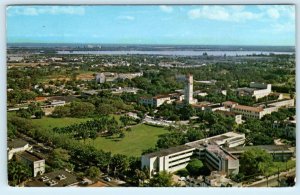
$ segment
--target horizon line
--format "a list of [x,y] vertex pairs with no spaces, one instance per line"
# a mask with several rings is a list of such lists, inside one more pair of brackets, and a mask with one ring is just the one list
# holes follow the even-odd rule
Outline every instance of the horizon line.
[[236,44],[238,45],[230,44],[191,44],[176,44],[172,43],[168,44],[164,43],[160,44],[156,43],[88,43],[90,42],[83,43],[65,42],[9,42],[5,43],[8,45],[9,44],[82,44],[105,45],[155,45],[174,46],[251,46],[270,47],[296,47],[296,45],[242,45]]

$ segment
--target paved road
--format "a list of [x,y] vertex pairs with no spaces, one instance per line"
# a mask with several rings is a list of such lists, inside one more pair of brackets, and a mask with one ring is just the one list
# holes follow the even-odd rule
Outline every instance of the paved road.
[[[278,175],[273,175],[268,178],[268,181],[267,179],[263,179],[259,181],[257,181],[249,185],[246,186],[249,187],[271,187],[278,186]],[[287,172],[284,172],[280,173],[279,178],[280,179],[281,179],[287,176],[288,175],[295,175],[295,168],[294,168]]]

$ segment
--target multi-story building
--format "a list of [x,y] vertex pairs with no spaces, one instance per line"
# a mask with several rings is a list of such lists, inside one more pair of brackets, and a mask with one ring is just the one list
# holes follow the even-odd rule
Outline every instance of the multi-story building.
[[283,100],[278,100],[267,103],[263,103],[259,105],[256,107],[241,105],[236,104],[238,103],[228,102],[223,102],[223,105],[226,107],[230,107],[230,110],[235,113],[243,115],[246,118],[253,118],[260,119],[264,116],[273,112],[276,112],[280,109],[278,108],[287,107],[294,107],[294,99],[281,99]]
[[16,154],[16,159],[25,163],[32,169],[32,173],[33,177],[35,177],[39,175],[41,175],[45,173],[45,159],[42,158],[28,151],[24,151]]
[[158,96],[150,97],[141,97],[139,103],[145,105],[149,105],[153,107],[158,107],[162,105],[162,104],[171,100],[171,99],[170,95],[156,95]]
[[227,133],[205,139],[190,142],[180,146],[174,147],[143,155],[141,158],[142,163],[142,167],[147,167],[150,171],[150,177],[161,171],[174,172],[186,167],[190,160],[193,155],[206,162],[212,170],[216,170],[224,172],[229,175],[230,174],[237,174],[239,170],[239,160],[225,150],[220,147],[223,146],[234,147],[245,143],[245,135],[232,132]]
[[182,146],[173,147],[155,152],[143,155],[141,158],[143,168],[145,166],[149,168],[150,172],[150,177],[161,171],[175,172],[176,171],[186,167],[190,160],[192,155],[195,148],[187,146],[188,145],[180,145]]
[[270,95],[271,91],[271,84],[267,84],[261,83],[251,82],[250,85],[250,87],[238,88],[237,91],[239,96],[248,96],[255,97],[256,101],[257,100],[260,98]]
[[231,111],[235,113],[240,114],[247,118],[252,118],[261,119],[265,114],[264,109],[260,107],[256,107],[241,105],[236,105],[232,107]]

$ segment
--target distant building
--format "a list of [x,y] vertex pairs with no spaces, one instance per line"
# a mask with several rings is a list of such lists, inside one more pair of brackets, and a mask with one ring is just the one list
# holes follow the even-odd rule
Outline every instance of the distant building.
[[255,97],[256,101],[257,100],[260,98],[270,95],[271,91],[272,93],[271,89],[272,85],[271,84],[267,84],[251,82],[250,85],[250,87],[238,88],[237,91],[239,96],[248,96]]
[[106,75],[105,77],[104,73],[98,73],[97,75],[96,73],[95,79],[96,83],[105,83],[106,79]]
[[41,175],[45,173],[45,159],[42,158],[28,151],[24,151],[16,154],[16,159],[19,161],[21,161],[28,165],[32,170],[32,174],[34,178],[35,177],[39,175]]
[[171,100],[171,99],[170,95],[166,94],[168,95],[159,95],[152,97],[141,97],[139,103],[145,105],[149,105],[154,107],[158,107],[162,105],[162,104]]
[[25,152],[24,151],[32,149],[32,146],[29,145],[29,143],[21,139],[14,139],[16,140],[9,141],[7,142],[8,146],[7,148],[8,154],[8,160],[12,159],[12,157],[13,157],[15,153],[21,152]]
[[235,113],[237,114],[241,114],[243,117],[248,118],[253,118],[260,119],[264,116],[273,112],[276,112],[280,109],[278,108],[287,107],[293,107],[295,106],[294,101],[294,99],[281,99],[283,100],[270,101],[272,102],[262,104],[256,107],[251,106],[239,105],[238,103],[229,101],[221,103],[227,108],[230,108],[230,111]]
[[186,77],[184,92],[184,99],[185,103],[189,104],[193,104],[197,101],[193,98],[193,76],[192,74],[188,74]]
[[260,107],[254,107],[242,105],[237,105],[233,107],[232,107],[231,111],[235,113],[240,114],[247,118],[252,118],[261,119],[265,114],[264,109]]
[[30,187],[65,187],[76,186],[79,184],[80,180],[74,175],[73,174],[63,170],[58,170],[56,171],[50,172],[43,175],[37,177],[32,181],[26,183],[25,186]]

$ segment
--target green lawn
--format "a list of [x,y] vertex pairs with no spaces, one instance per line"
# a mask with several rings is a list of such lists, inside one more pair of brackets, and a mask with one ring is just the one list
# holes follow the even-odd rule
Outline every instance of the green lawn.
[[62,127],[71,125],[77,123],[85,122],[86,121],[90,119],[88,118],[58,118],[44,117],[41,119],[33,119],[31,120],[34,125],[38,126],[43,129],[48,130],[46,129],[51,129],[55,127]]
[[140,156],[143,150],[148,149],[155,146],[158,139],[158,136],[167,133],[168,131],[161,127],[156,127],[143,124],[135,125],[130,132],[125,132],[125,138],[118,138],[117,136],[113,137],[99,137],[94,140],[88,139],[85,144],[90,144],[94,146],[99,149],[112,152],[114,154],[123,154],[129,156],[136,156],[136,157]]
[[[111,137],[99,137],[94,140],[86,140],[86,145],[90,144],[94,146],[99,149],[112,152],[114,154],[123,154],[129,156],[140,156],[143,150],[148,149],[155,146],[158,139],[158,136],[169,132],[162,127],[156,127],[143,124],[139,124],[132,127],[130,132],[125,131],[125,138],[118,138],[118,135]],[[91,118],[58,118],[44,117],[41,119],[31,119],[31,122],[35,125],[41,128],[46,130],[51,129],[55,127],[62,127],[71,125],[77,123],[85,122]],[[114,117],[118,120],[119,116]]]

